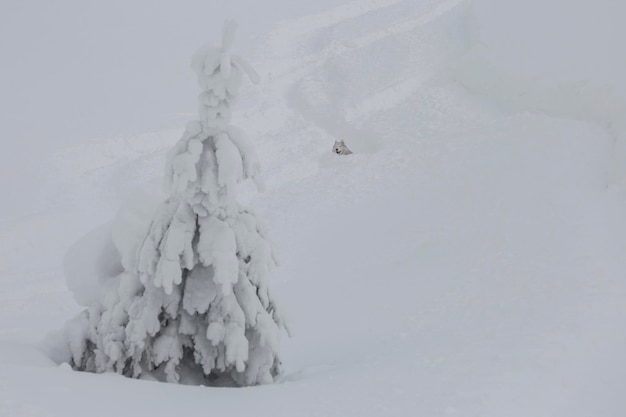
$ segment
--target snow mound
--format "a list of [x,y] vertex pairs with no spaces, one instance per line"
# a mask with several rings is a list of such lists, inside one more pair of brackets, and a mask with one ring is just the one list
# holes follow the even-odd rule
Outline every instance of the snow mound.
[[115,278],[122,270],[120,256],[111,239],[112,223],[106,223],[88,233],[71,246],[65,255],[63,264],[67,287],[73,295],[76,301],[83,306],[87,306],[97,300],[102,292],[111,285]]
[[137,251],[146,235],[155,212],[165,196],[158,185],[158,181],[152,181],[140,187],[130,194],[112,221],[102,225],[91,231],[81,238],[69,248],[64,258],[63,265],[67,287],[80,305],[87,306],[91,305],[98,300],[104,291],[115,286],[116,278],[125,268],[130,269],[136,265],[137,259]]

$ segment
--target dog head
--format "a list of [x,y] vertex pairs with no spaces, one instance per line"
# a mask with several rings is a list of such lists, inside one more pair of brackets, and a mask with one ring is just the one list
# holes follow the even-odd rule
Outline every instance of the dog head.
[[337,140],[333,146],[333,152],[339,155],[345,154],[345,153],[349,152],[349,150],[345,144],[343,140]]

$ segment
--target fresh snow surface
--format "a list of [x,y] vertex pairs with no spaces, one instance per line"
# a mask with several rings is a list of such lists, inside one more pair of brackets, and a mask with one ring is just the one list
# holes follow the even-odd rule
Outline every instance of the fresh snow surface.
[[[258,53],[252,63],[262,77],[260,85],[247,87],[232,118],[256,144],[267,192],[258,195],[252,185],[242,197],[256,208],[280,254],[281,266],[272,273],[272,286],[288,315],[294,336],[280,342],[286,371],[277,384],[243,389],[193,387],[74,372],[59,363],[59,330],[121,267],[113,245],[133,243],[147,226],[131,219],[147,217],[160,195],[149,183],[161,182],[166,151],[176,142],[183,130],[157,131],[160,112],[139,117],[148,133],[78,143],[59,150],[48,142],[66,143],[59,134],[18,145],[1,172],[4,200],[9,200],[0,220],[0,416],[164,416],[179,415],[344,416],[622,417],[626,409],[626,280],[626,218],[624,110],[624,52],[614,39],[624,39],[626,31],[616,24],[625,7],[615,1],[590,2],[557,0],[520,2],[509,8],[494,0],[358,0],[276,26],[255,45]],[[54,114],[72,131],[73,116],[45,102],[13,107],[17,118],[37,126],[37,113]],[[34,72],[55,68],[52,48],[37,66],[29,67],[20,80],[33,89]],[[343,139],[355,154],[339,157],[330,152],[335,139]],[[120,114],[137,108],[123,93],[113,100]],[[118,213],[130,225],[109,235],[107,223]],[[116,69],[115,43],[109,44],[101,62]],[[161,34],[162,40],[183,38],[185,23],[168,21],[181,29]],[[193,73],[181,65],[180,77],[192,85]],[[144,62],[132,61],[131,68],[141,74]],[[221,21],[208,36],[217,42]],[[190,89],[186,104],[195,105],[195,93]],[[20,74],[18,61],[11,61],[12,74]],[[3,144],[21,139],[8,132]],[[87,95],[82,108],[100,99]],[[5,118],[13,108],[3,102]]]

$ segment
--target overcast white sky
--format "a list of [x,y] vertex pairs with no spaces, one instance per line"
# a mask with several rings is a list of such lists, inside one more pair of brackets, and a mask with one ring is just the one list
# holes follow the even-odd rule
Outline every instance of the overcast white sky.
[[0,92],[0,121],[3,142],[9,140],[46,147],[64,145],[84,140],[177,126],[185,113],[195,109],[195,82],[188,64],[192,53],[204,42],[218,40],[223,19],[233,18],[239,22],[237,50],[250,56],[259,41],[254,38],[266,32],[276,22],[292,17],[313,13],[347,1],[337,0],[297,1],[281,0],[238,0],[234,1],[200,0],[167,1],[159,0],[116,0],[96,1],[74,0],[37,1],[3,0],[0,4]]

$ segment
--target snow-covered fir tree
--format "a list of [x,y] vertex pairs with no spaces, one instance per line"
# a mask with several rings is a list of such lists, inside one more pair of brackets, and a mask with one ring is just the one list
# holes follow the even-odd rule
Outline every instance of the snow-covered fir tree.
[[133,378],[153,378],[170,382],[249,385],[271,383],[281,371],[279,344],[281,329],[286,328],[268,284],[269,272],[275,262],[272,247],[261,224],[252,212],[237,203],[237,186],[242,180],[251,179],[259,185],[259,166],[254,149],[242,131],[230,125],[231,104],[245,75],[256,84],[259,76],[243,59],[230,53],[235,31],[235,23],[227,22],[224,27],[221,47],[206,46],[193,55],[192,64],[202,90],[199,96],[199,119],[188,124],[182,137],[168,155],[165,172],[165,185],[169,197],[158,210],[142,243],[135,253],[121,254],[124,269],[114,289],[103,294],[101,300],[88,308],[66,327],[74,369],[95,372],[116,372]]

